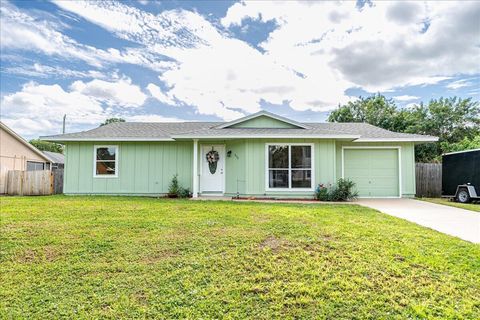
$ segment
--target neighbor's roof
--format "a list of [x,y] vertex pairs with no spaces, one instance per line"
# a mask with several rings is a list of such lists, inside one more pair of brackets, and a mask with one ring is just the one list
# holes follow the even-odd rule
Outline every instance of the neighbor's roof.
[[[359,142],[403,141],[414,142],[422,142],[437,141],[436,137],[422,135],[398,133],[379,128],[365,123],[298,123],[301,127],[289,129],[281,128],[230,128],[219,122],[192,122],[164,123],[158,122],[152,123],[120,122],[103,126],[87,131],[51,136],[41,137],[45,140],[65,142],[70,141],[170,141],[182,139],[224,139],[247,138],[324,138],[341,139]],[[266,112],[260,112],[254,116],[272,115]],[[247,116],[249,120],[254,117]],[[275,119],[282,119],[280,116]]]
[[63,164],[64,164],[64,155],[60,153],[47,151],[42,151],[45,155],[51,159],[52,163]]

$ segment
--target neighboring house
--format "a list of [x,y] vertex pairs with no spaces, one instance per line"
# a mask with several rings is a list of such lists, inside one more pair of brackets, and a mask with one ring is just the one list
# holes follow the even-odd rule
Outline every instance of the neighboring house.
[[42,153],[46,155],[52,162],[51,168],[54,169],[63,169],[64,167],[64,155],[61,153],[54,152],[48,151],[42,151]]
[[317,184],[334,184],[341,176],[355,181],[360,197],[413,197],[415,193],[415,179],[414,144],[436,141],[436,137],[391,132],[365,123],[301,123],[263,111],[228,123],[208,122],[157,123],[115,123],[83,132],[44,137],[42,139],[66,144],[64,193],[71,194],[161,195],[167,193],[169,183],[174,175],[178,174],[179,183],[193,191],[194,197],[200,195],[250,196],[261,197],[311,197]]
[[9,170],[25,170],[29,171],[38,170],[49,170],[50,168],[51,161],[48,156],[44,154],[4,124],[5,123],[0,122],[0,194],[6,193],[6,183],[7,175]]

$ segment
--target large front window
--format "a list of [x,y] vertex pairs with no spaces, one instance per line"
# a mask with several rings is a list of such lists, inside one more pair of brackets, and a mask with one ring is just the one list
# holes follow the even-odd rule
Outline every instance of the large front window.
[[96,177],[116,177],[118,174],[118,146],[95,146],[95,150],[94,175]]
[[312,189],[312,145],[267,145],[268,157],[268,189]]

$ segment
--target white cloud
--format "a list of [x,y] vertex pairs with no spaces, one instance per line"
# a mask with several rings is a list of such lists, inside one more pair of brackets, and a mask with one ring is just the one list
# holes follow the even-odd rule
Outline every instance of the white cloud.
[[132,122],[179,122],[184,121],[184,120],[174,117],[165,117],[160,115],[150,114],[141,114],[137,115],[129,116],[125,117],[126,120]]
[[234,4],[220,22],[227,28],[233,25],[244,27],[247,20],[275,21],[277,27],[260,46],[266,52],[261,52],[244,42],[229,36],[197,13],[184,10],[168,10],[156,15],[119,3],[62,1],[56,3],[63,9],[75,13],[113,33],[120,38],[136,42],[144,46],[144,56],[168,56],[174,61],[163,62],[159,78],[169,90],[163,91],[150,86],[150,93],[164,103],[176,102],[182,104],[196,106],[198,113],[216,115],[228,120],[260,109],[262,101],[274,104],[289,103],[293,109],[323,111],[349,100],[345,90],[354,86],[371,92],[385,91],[404,86],[433,84],[450,78],[453,74],[480,72],[479,67],[474,58],[480,54],[478,44],[479,32],[475,25],[480,5],[469,1],[459,6],[455,3],[391,2],[378,2],[359,10],[353,2],[277,2],[255,1]]
[[446,86],[447,89],[455,90],[460,88],[467,87],[474,85],[474,83],[469,81],[468,79],[461,79],[463,80],[459,80],[451,82],[448,84]]
[[79,80],[72,83],[71,88],[74,91],[106,103],[109,105],[113,105],[129,107],[137,107],[142,105],[145,101],[147,97],[141,90],[139,87],[131,83],[131,79],[127,78],[122,78],[115,82],[109,82],[96,79],[86,83]]
[[475,61],[480,54],[478,21],[480,14],[480,2],[462,2],[461,6],[454,2],[374,2],[373,6],[366,5],[359,11],[354,2],[335,3],[331,2],[284,2],[276,3],[260,1],[233,4],[222,21],[223,26],[240,25],[248,18],[264,21],[274,20],[278,26],[261,45],[268,55],[285,65],[291,66],[308,76],[319,73],[315,67],[320,65],[337,74],[343,79],[372,92],[408,85],[429,84],[459,73],[471,74],[480,72],[480,65]]
[[1,103],[2,109],[2,120],[9,124],[21,134],[29,136],[35,133],[59,133],[56,129],[61,128],[62,116],[67,113],[68,122],[78,127],[95,125],[112,116],[123,116],[129,113],[130,107],[137,107],[143,104],[147,97],[138,86],[131,84],[131,80],[127,78],[122,78],[114,82],[108,82],[101,80],[93,80],[89,82],[75,81],[67,91],[57,84],[51,85],[44,85],[33,82],[26,83],[20,91],[3,96]]
[[147,85],[147,89],[151,95],[153,97],[159,101],[166,104],[171,105],[175,105],[175,103],[172,98],[168,96],[164,93],[162,91],[157,85],[150,83]]
[[[100,26],[117,37],[134,43],[135,47],[99,49],[81,44],[62,34],[59,26],[34,18],[9,5],[2,7],[2,46],[19,50],[34,50],[65,59],[78,59],[97,67],[118,63],[129,63],[150,68],[158,73],[161,84],[148,83],[146,90],[154,99],[170,105],[193,105],[198,113],[218,116],[228,120],[259,110],[263,102],[274,104],[288,104],[295,110],[325,111],[352,99],[344,93],[349,88],[360,88],[370,92],[391,91],[397,87],[434,84],[447,80],[460,73],[471,74],[480,72],[476,57],[480,55],[478,22],[480,3],[463,1],[462,6],[449,2],[378,2],[359,10],[353,2],[276,2],[256,1],[234,4],[221,21],[225,29],[237,24],[245,31],[250,20],[274,21],[276,27],[260,45],[261,51],[227,32],[198,13],[181,9],[164,11],[156,15],[122,3],[103,2],[57,1],[60,8]],[[95,81],[76,81],[66,93],[69,99],[73,93],[91,99],[108,113],[111,108],[141,106],[147,97],[138,87],[123,78],[108,83],[97,76]]]
[[[9,67],[2,69],[3,73],[15,74],[20,75],[32,77],[47,78],[51,77],[66,78],[74,77],[75,78],[106,78],[107,75],[99,71],[95,70],[81,71],[77,70],[73,70],[58,66],[49,66],[36,63],[32,65],[26,63],[21,66],[13,67]],[[109,75],[110,79],[115,75]]]
[[406,101],[417,100],[421,98],[417,96],[406,95],[403,95],[399,96],[394,96],[393,98],[398,101]]
[[[120,50],[114,48],[110,48],[105,50],[82,44],[63,34],[61,31],[62,26],[45,19],[40,18],[22,11],[10,4],[5,2],[0,8],[0,46],[2,49],[19,50],[28,50],[36,52],[40,52],[44,54],[66,60],[71,59],[81,60],[94,67],[101,68],[116,63],[126,63],[139,65],[159,71],[171,66],[170,63],[136,48],[124,48]],[[127,23],[130,21],[122,21],[121,23]]]

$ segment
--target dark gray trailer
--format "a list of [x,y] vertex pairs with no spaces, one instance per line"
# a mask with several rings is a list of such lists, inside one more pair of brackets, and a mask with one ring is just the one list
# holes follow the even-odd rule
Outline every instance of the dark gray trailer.
[[442,197],[452,198],[459,202],[466,203],[472,201],[480,201],[480,149],[470,150],[442,154]]

